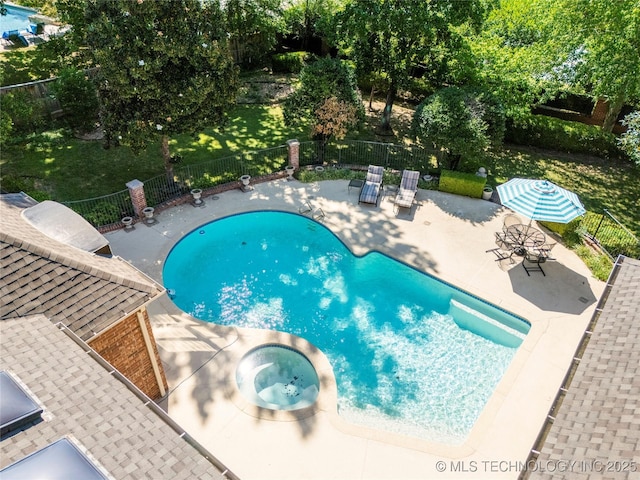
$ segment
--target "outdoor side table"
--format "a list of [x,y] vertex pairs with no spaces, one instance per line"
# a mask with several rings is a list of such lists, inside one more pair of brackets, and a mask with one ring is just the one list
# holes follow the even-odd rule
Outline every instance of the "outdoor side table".
[[359,189],[363,186],[364,182],[363,180],[359,179],[351,179],[348,185],[348,193],[350,193],[351,188],[355,188]]
[[387,192],[385,193],[388,195],[395,195],[398,193],[399,189],[399,185],[389,184],[390,185],[386,185]]

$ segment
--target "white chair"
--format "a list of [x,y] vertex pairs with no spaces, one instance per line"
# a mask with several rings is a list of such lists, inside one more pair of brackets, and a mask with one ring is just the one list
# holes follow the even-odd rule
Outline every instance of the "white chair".
[[394,207],[398,212],[400,208],[411,208],[418,189],[417,187],[420,175],[419,171],[404,170],[398,192],[394,201]]

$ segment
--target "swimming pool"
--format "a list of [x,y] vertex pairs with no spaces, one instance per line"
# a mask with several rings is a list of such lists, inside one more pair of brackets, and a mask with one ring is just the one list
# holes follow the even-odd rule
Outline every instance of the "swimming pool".
[[200,319],[221,324],[282,331],[303,337],[324,352],[333,367],[338,389],[338,408],[341,416],[351,422],[449,444],[462,444],[530,328],[528,323],[458,289],[377,252],[357,257],[326,227],[306,217],[284,212],[263,211],[230,216],[199,227],[176,244],[164,263],[163,280],[178,307]]
[[13,5],[6,5],[7,15],[0,17],[0,24],[2,33],[16,30],[20,31],[27,30],[30,24],[29,17],[37,13],[37,11],[32,9]]

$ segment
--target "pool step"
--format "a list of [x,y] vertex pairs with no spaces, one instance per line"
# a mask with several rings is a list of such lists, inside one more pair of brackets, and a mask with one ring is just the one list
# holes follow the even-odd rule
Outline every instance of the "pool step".
[[[453,299],[451,299],[448,313],[452,316],[459,327],[465,329],[494,342],[508,347],[515,348],[519,346],[527,335],[525,333],[483,313],[477,309]],[[501,312],[495,311],[499,314]]]

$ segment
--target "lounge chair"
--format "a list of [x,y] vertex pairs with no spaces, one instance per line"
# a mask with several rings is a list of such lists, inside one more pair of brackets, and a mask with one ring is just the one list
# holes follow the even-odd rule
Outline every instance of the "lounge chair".
[[417,187],[420,174],[418,171],[404,170],[398,192],[394,201],[395,206],[399,212],[399,208],[411,208],[414,200],[417,193],[418,187]]
[[366,203],[378,205],[378,201],[380,197],[383,187],[382,188],[384,168],[381,166],[369,165],[367,175],[364,183],[361,188],[359,196],[359,203]]

